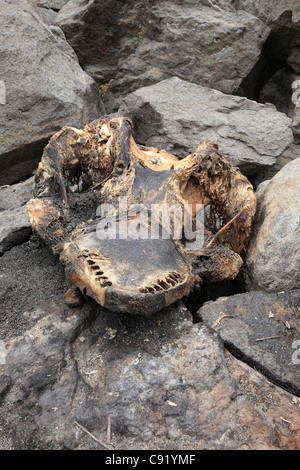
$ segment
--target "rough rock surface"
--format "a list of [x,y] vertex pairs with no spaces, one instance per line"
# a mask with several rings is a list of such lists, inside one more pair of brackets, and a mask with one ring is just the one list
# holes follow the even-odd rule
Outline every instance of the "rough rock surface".
[[292,119],[292,125],[294,136],[294,140],[297,144],[300,140],[300,76],[288,68],[278,70],[274,75],[266,84],[261,91],[260,96],[260,102],[265,103],[270,103],[274,104],[277,110],[286,114]]
[[242,83],[240,88],[239,93],[251,99],[258,100],[260,91],[267,81],[279,70],[286,67],[290,70],[294,68],[295,73],[298,69],[297,58],[299,55],[300,33],[300,8],[298,0],[266,0],[262,1],[242,0],[235,0],[231,2],[236,8],[252,14],[261,19],[270,29],[270,34],[264,44],[262,50],[260,57],[250,73]]
[[298,0],[266,0],[262,1],[244,0],[231,0],[231,4],[237,9],[243,10],[248,12],[259,18],[273,29],[278,29],[281,25],[285,26],[288,22],[297,24],[299,21],[299,4]]
[[133,120],[135,131],[135,139],[140,144],[162,148],[178,156],[183,156],[191,152],[198,143],[205,139],[215,142],[219,145],[221,151],[230,157],[234,165],[239,167],[248,176],[276,163],[276,159],[293,141],[291,126],[291,120],[285,115],[276,111],[273,106],[260,104],[241,97],[227,95],[217,91],[181,80],[175,77],[151,86],[142,88],[128,95],[123,101],[118,112],[129,117]]
[[[257,369],[261,371],[276,383],[280,383],[282,387],[300,396],[300,379],[299,372],[300,360],[299,356],[300,344],[300,289],[286,293],[274,294],[254,291],[227,297],[223,297],[214,302],[207,302],[199,310],[197,314],[203,321],[218,332],[229,350]],[[298,353],[294,350],[298,348]]]
[[[99,115],[103,110],[98,88],[93,80],[81,68],[74,52],[66,41],[62,31],[57,27],[48,27],[42,21],[31,5],[24,0],[3,0],[1,4],[1,16],[0,20],[1,28],[0,53],[1,81],[5,83],[6,92],[5,103],[0,108],[0,171],[28,160],[38,160],[41,155],[43,146],[51,135],[63,126],[68,124],[81,127]],[[0,177],[0,184],[9,184],[21,179],[25,170],[22,165],[22,170],[9,179]]]
[[292,161],[296,159],[300,158],[300,144],[293,144],[283,152],[283,154],[276,159],[276,164],[271,167],[261,171],[256,176],[253,182],[253,186],[258,189],[258,187],[262,182],[266,182],[271,179],[286,165]]
[[57,15],[59,11],[69,0],[27,0],[35,9],[35,10],[41,18],[43,22],[44,22],[48,25],[54,25],[56,20]]
[[35,0],[32,0],[31,3],[35,10],[35,11],[39,16],[44,23],[50,27],[51,26],[55,24],[55,21],[57,16],[57,12],[51,9],[38,6],[37,5],[34,1]]
[[[205,325],[192,323],[191,316],[181,304],[148,319],[109,313],[92,303],[86,303],[83,307],[70,310],[63,303],[63,274],[54,256],[44,247],[37,245],[34,236],[30,241],[7,252],[1,259],[1,279],[6,289],[1,289],[1,336],[6,348],[6,363],[0,366],[0,441],[4,447],[19,449],[102,449],[77,423],[113,449],[186,449],[298,449],[300,440],[299,398],[271,383],[262,375],[233,357],[224,348],[218,334]],[[107,434],[109,420],[111,431],[109,440]]]
[[70,0],[30,0],[31,3],[35,4],[39,7],[41,7],[49,9],[56,11],[58,11]]
[[[72,284],[108,309],[114,311],[149,315],[187,296],[195,284],[221,282],[235,279],[243,263],[242,257],[249,239],[256,206],[255,192],[250,182],[228,158],[220,153],[215,143],[204,141],[194,149],[192,153],[181,160],[163,150],[159,151],[146,147],[138,147],[133,137],[134,129],[128,117],[117,117],[106,120],[102,118],[94,121],[81,130],[68,126],[53,136],[46,147],[35,177],[35,197],[26,203],[32,227],[54,252],[60,255],[61,262],[65,265],[66,275]],[[187,233],[186,203],[204,207],[200,223],[191,217],[191,225],[197,226],[198,233],[205,232],[202,236]],[[125,195],[127,202],[119,209],[116,222],[116,215],[100,217],[103,203],[117,207],[120,195]],[[153,209],[150,222],[149,214],[155,204],[173,211],[175,201],[178,205],[177,215],[160,218]],[[109,225],[114,226],[113,233],[100,228]],[[195,237],[195,244],[184,241]],[[140,215],[136,218],[137,204]],[[163,235],[158,234],[160,225]]]
[[0,186],[0,255],[14,246],[24,242],[24,241],[28,239],[32,231],[27,209],[25,205],[27,201],[33,197],[33,186],[34,184],[33,177],[21,183],[10,186]]
[[[241,82],[248,74],[258,60],[262,46],[269,33],[268,27],[257,18],[243,11],[233,11],[223,2],[214,6],[208,1],[197,2],[189,0],[172,2],[151,0],[147,2],[109,0],[105,3],[98,0],[71,0],[60,10],[56,22],[65,32],[67,39],[78,55],[80,62],[100,85],[111,84],[111,92],[107,97],[106,104],[108,112],[116,110],[119,98],[140,87],[153,84],[174,75],[193,82],[229,93],[237,91]],[[112,96],[116,99],[114,103]]]
[[286,114],[292,118],[293,116],[295,106],[292,102],[292,97],[293,91],[292,86],[295,81],[300,78],[294,72],[287,68],[284,68],[277,71],[272,77],[265,85],[262,89],[260,93],[259,99],[261,103],[270,103],[274,104],[277,110]]
[[299,255],[300,237],[300,196],[299,192],[300,178],[300,158],[289,163],[266,184],[257,191],[257,209],[254,224],[247,255],[246,264],[247,268],[246,277],[249,289],[265,290],[271,292],[277,292],[294,289],[300,287]]

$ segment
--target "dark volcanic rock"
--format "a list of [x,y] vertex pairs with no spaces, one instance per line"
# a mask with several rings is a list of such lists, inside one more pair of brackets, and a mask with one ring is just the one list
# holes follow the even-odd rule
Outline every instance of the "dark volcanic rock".
[[268,294],[256,291],[219,299],[214,302],[207,302],[199,310],[197,316],[218,332],[230,351],[265,374],[273,381],[300,396],[299,355],[295,349],[300,349],[300,290],[279,294]]
[[233,164],[241,168],[244,173],[250,175],[275,164],[276,160],[293,141],[290,119],[282,113],[277,112],[273,106],[259,104],[241,97],[224,94],[218,91],[187,82],[174,77],[151,86],[142,88],[126,96],[121,105],[118,113],[130,117],[134,124],[136,141],[141,144],[165,149],[180,157],[188,155],[203,140],[209,140],[218,144],[221,151],[229,156]]
[[[0,365],[0,443],[4,448],[31,449],[103,449],[103,445],[96,442],[83,430],[86,429],[105,445],[115,449],[187,449],[299,449],[300,429],[299,401],[296,397],[268,382],[264,376],[238,361],[225,351],[218,335],[205,325],[193,324],[189,313],[182,304],[165,310],[150,318],[109,313],[90,301],[79,309],[68,309],[63,302],[63,274],[55,257],[31,238],[29,242],[14,248],[1,258],[1,270],[6,292],[2,288],[1,337],[6,349],[5,364]],[[107,438],[108,421],[111,427],[109,443]]]
[[[80,0],[70,0],[60,11],[57,17],[57,23],[65,32],[67,39],[78,55],[80,62],[99,84],[106,84],[113,80],[111,88],[112,95],[107,95],[106,104],[108,112],[116,110],[118,100],[126,94],[140,87],[153,84],[174,75],[184,79],[229,93],[236,92],[243,79],[250,71],[258,60],[262,45],[269,33],[269,28],[257,18],[243,11],[233,11],[224,1],[212,6],[211,2],[186,0],[169,2],[153,0],[146,2],[109,0],[105,2],[97,0],[84,1]],[[111,100],[113,96],[117,101]]]
[[289,163],[267,183],[257,190],[257,209],[247,255],[245,276],[248,289],[262,290],[272,292],[295,289],[300,287],[300,272],[299,268],[300,256],[299,246],[300,242],[300,213],[299,209],[300,199],[299,189],[300,179],[300,157]]

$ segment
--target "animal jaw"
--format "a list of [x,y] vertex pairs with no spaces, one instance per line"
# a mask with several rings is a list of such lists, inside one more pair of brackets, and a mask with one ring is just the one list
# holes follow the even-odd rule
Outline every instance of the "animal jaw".
[[[66,127],[52,137],[45,149],[35,179],[35,199],[30,200],[27,205],[32,226],[60,258],[65,267],[67,279],[79,289],[108,310],[149,315],[179,300],[188,294],[196,283],[200,285],[203,278],[213,283],[236,277],[242,264],[242,260],[250,234],[252,220],[255,212],[255,196],[252,186],[237,168],[233,167],[229,159],[221,155],[216,144],[204,141],[188,156],[182,161],[165,151],[137,145],[133,137],[133,126],[129,119],[122,117],[95,120],[82,130]],[[204,207],[205,216],[203,223],[203,247],[188,252],[184,238],[177,240],[172,236],[158,239],[149,237],[132,237],[127,234],[136,228],[138,219],[139,224],[149,235],[150,227],[148,211],[153,204],[170,207],[176,204],[183,209],[188,205],[191,209],[192,224],[197,219],[197,207]],[[114,223],[118,232],[126,226],[126,235],[121,238],[107,238],[99,236],[99,225],[103,227],[104,223]],[[126,208],[116,210],[115,214],[98,215],[97,208],[102,205],[116,207],[120,198],[126,198]],[[165,229],[164,222],[159,220],[161,230]],[[176,223],[171,213],[171,226]]]

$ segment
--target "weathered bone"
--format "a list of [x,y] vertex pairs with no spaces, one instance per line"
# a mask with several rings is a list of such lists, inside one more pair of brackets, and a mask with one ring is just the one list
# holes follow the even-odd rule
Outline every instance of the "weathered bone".
[[[27,206],[32,226],[64,263],[68,280],[84,293],[92,297],[103,306],[111,310],[148,315],[186,296],[196,283],[200,285],[203,278],[213,283],[235,278],[239,271],[250,233],[252,220],[255,212],[255,198],[252,186],[239,170],[231,165],[230,160],[219,153],[217,144],[204,142],[196,148],[192,154],[181,160],[165,151],[137,145],[134,141],[132,123],[125,117],[116,118],[95,120],[82,130],[66,127],[52,137],[45,150],[36,175],[36,198],[28,202]],[[151,204],[190,204],[193,208],[193,217],[196,217],[196,204],[203,204],[206,208],[204,245],[202,249],[186,253],[184,240],[160,239],[100,239],[96,232],[100,222],[109,223],[111,216],[96,216],[96,207],[102,203],[115,205],[119,196],[127,196],[128,208],[126,223],[134,225],[136,221],[136,203],[146,208]],[[149,217],[139,215],[138,220],[142,227],[149,228]],[[124,221],[120,209],[115,219],[120,230]]]

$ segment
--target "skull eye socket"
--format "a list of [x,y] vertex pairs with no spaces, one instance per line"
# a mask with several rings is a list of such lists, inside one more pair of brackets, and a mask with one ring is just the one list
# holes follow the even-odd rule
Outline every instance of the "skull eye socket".
[[184,185],[181,190],[181,194],[183,198],[187,203],[192,204],[199,203],[199,204],[203,203],[202,197],[202,193],[199,180],[196,176],[192,175],[191,175],[188,180]]

